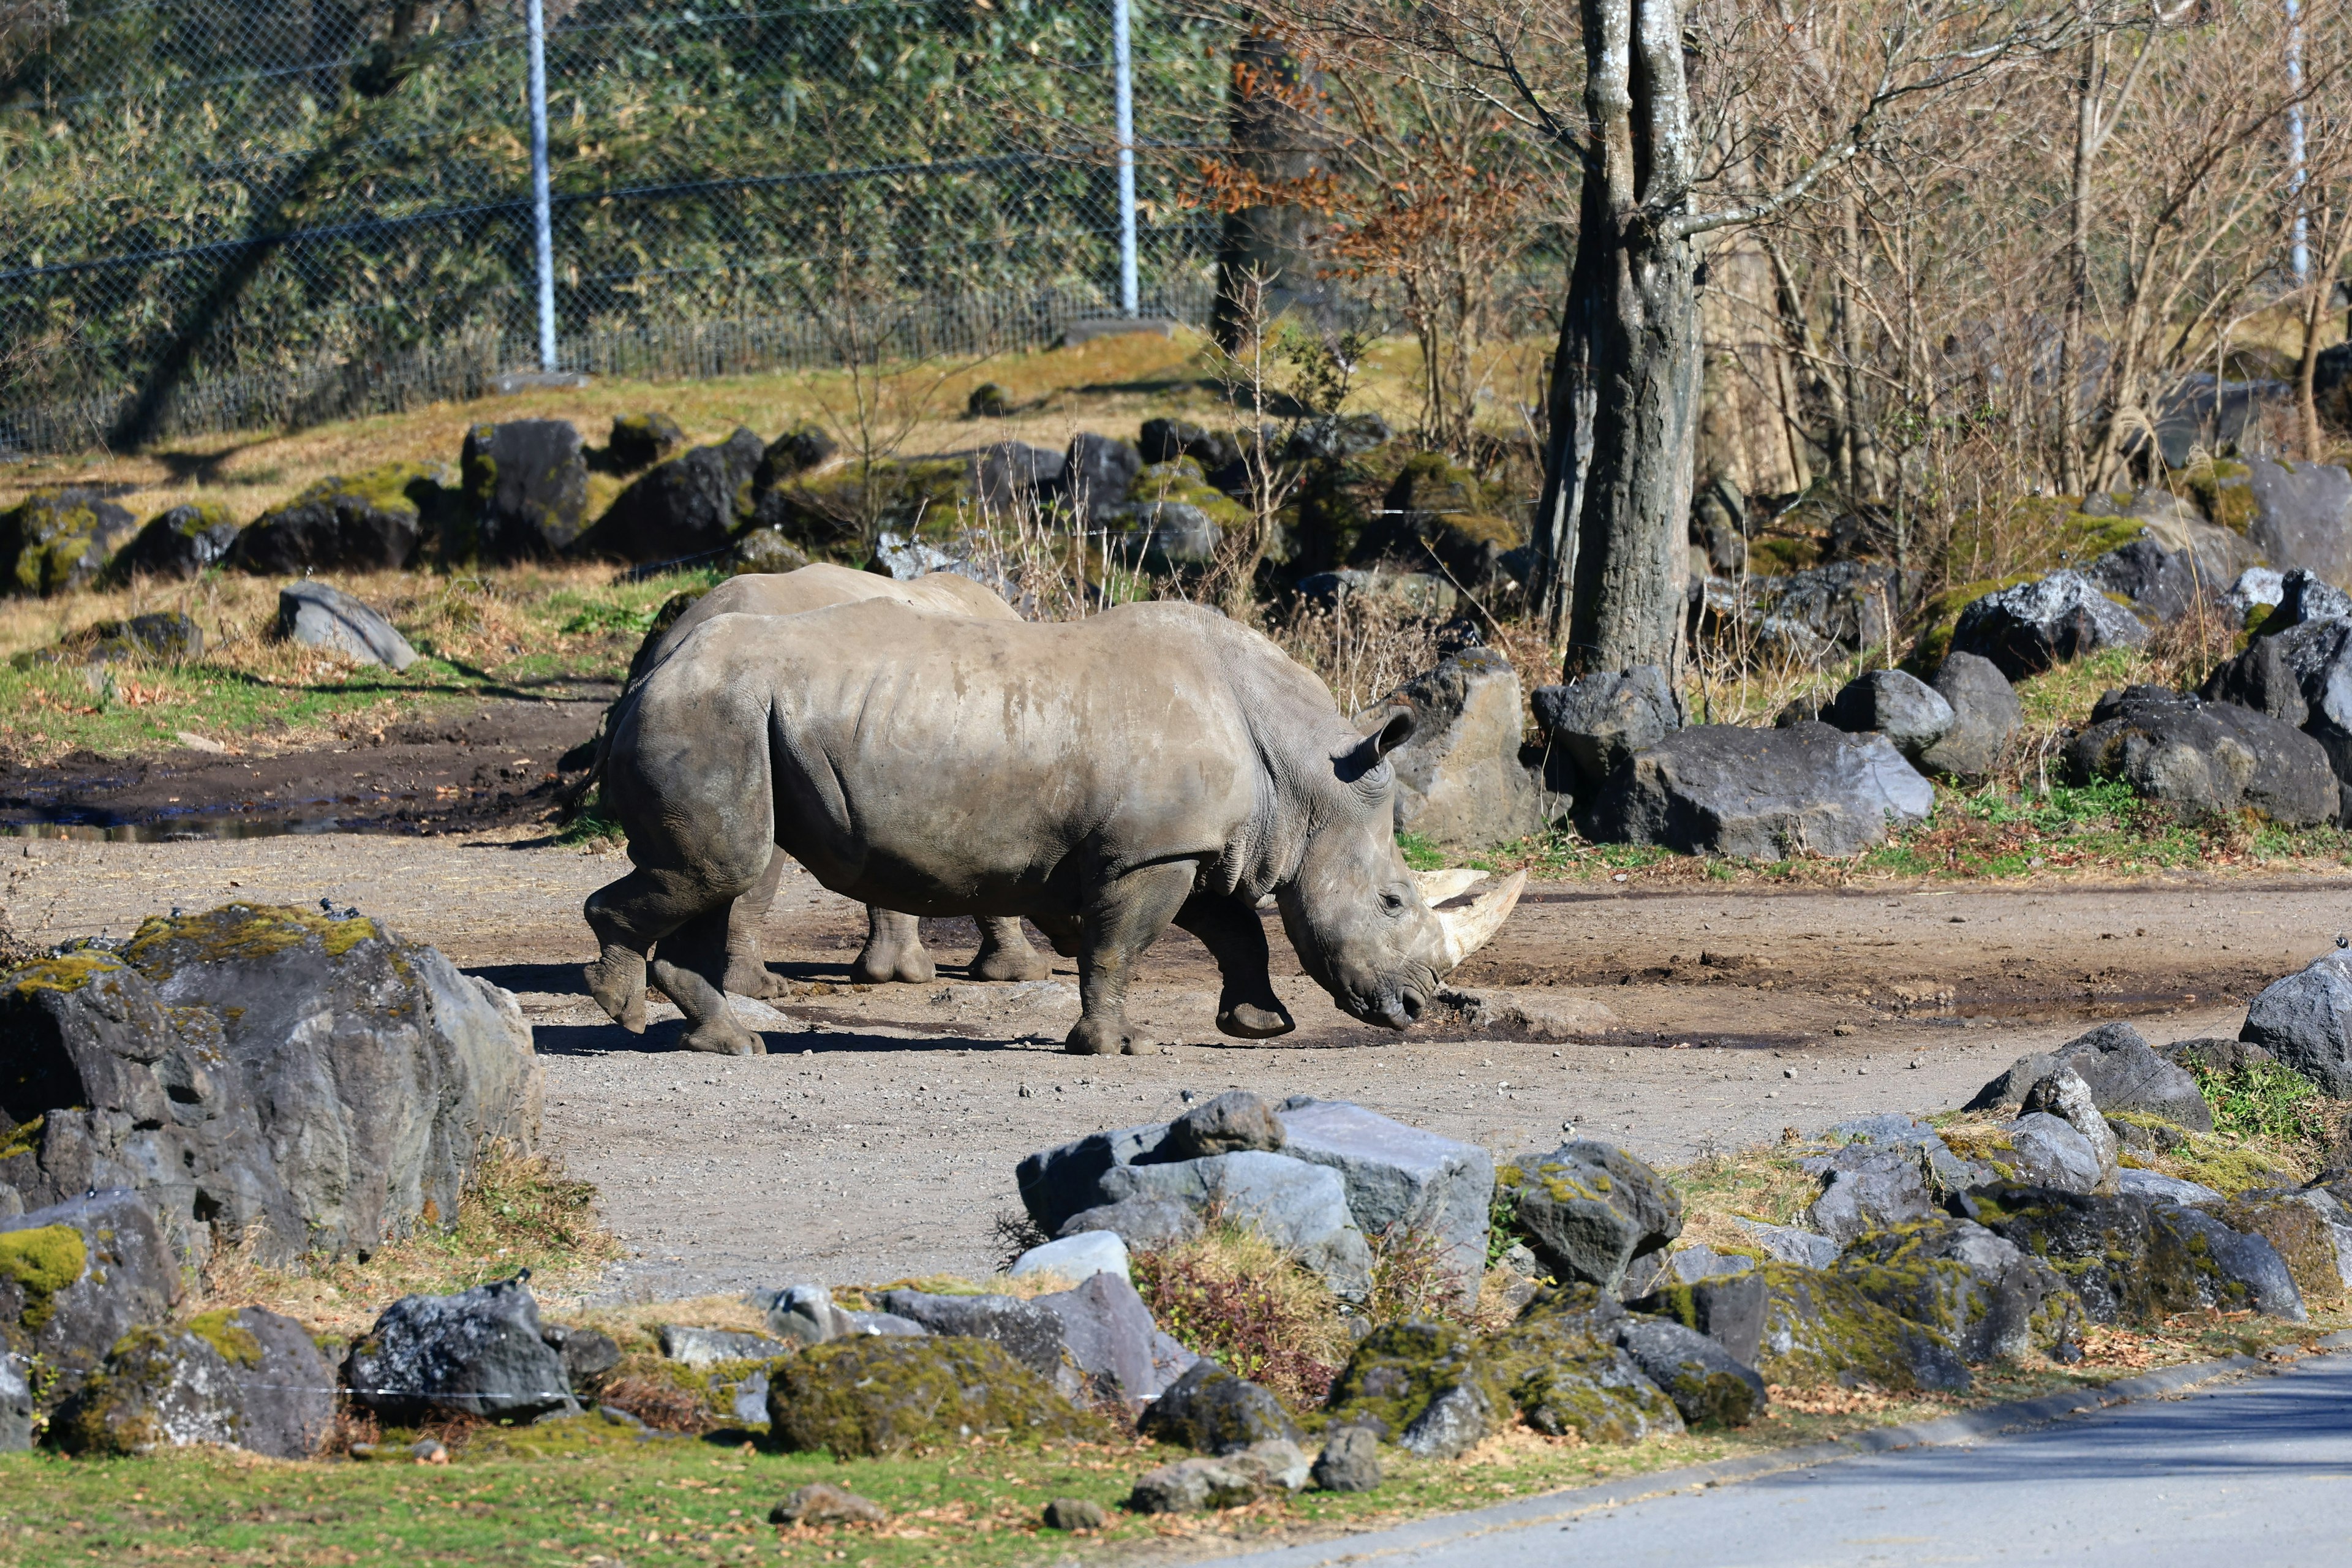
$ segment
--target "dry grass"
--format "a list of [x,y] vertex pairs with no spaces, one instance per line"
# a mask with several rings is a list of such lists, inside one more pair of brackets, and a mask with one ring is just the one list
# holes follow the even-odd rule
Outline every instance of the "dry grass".
[[1135,1287],[1160,1327],[1197,1353],[1212,1357],[1236,1373],[1265,1384],[1296,1406],[1319,1403],[1353,1344],[1332,1292],[1287,1254],[1254,1231],[1219,1219],[1192,1240],[1133,1256]]

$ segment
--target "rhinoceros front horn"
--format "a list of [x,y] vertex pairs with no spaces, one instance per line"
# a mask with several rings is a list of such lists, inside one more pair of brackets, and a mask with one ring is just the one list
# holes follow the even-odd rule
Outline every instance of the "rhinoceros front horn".
[[1451,869],[1414,873],[1416,883],[1441,922],[1444,936],[1446,970],[1450,971],[1491,940],[1513,910],[1524,889],[1527,872],[1518,871],[1470,898],[1461,896],[1488,874],[1473,870]]

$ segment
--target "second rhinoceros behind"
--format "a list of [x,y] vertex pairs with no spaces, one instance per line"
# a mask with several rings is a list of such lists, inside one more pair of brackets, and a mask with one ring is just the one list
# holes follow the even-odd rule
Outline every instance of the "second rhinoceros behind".
[[1025,916],[1079,957],[1083,1012],[1066,1044],[1078,1053],[1133,1051],[1123,1009],[1133,960],[1171,922],[1199,937],[1220,966],[1219,1028],[1242,1037],[1269,1037],[1295,1027],[1271,984],[1257,900],[1271,892],[1303,966],[1354,1017],[1402,1030],[1428,1006],[1442,977],[1500,921],[1516,882],[1485,907],[1441,915],[1424,900],[1392,839],[1391,752],[1411,735],[1409,713],[1359,736],[1319,680],[1260,636],[1194,605],[1141,604],[1062,624],[976,621],[871,600],[778,619],[721,614],[700,625],[625,698],[614,719],[604,789],[637,868],[589,898],[585,912],[602,947],[588,985],[609,1016],[642,1028],[646,967],[689,1019],[689,1047],[751,1054],[760,1042],[729,1013],[724,994],[729,910],[782,847],[837,894],[914,914]]

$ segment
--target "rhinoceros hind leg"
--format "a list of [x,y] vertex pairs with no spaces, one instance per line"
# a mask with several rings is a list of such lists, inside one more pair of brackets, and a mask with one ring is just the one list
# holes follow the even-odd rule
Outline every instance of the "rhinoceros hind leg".
[[1174,861],[1141,867],[1097,889],[1082,918],[1079,960],[1082,1017],[1067,1037],[1066,1048],[1074,1054],[1136,1054],[1137,1046],[1125,1022],[1124,1008],[1133,962],[1163,931],[1188,898],[1196,868],[1192,861]]
[[683,1011],[689,1026],[680,1043],[687,1049],[735,1056],[764,1055],[764,1042],[735,1018],[720,984],[726,970],[729,909],[722,907],[687,922],[663,942],[652,963],[652,977]]
[[1297,1025],[1271,985],[1268,944],[1254,906],[1228,897],[1199,896],[1187,902],[1175,922],[1202,941],[1220,968],[1222,985],[1216,1020],[1218,1030],[1231,1037],[1252,1039],[1274,1037],[1292,1031]]
[[730,993],[763,1000],[784,994],[786,986],[766,966],[761,946],[761,925],[775,896],[786,858],[782,851],[775,851],[759,883],[737,900],[730,910],[724,989]]
[[936,964],[920,941],[918,917],[869,906],[869,934],[866,943],[851,966],[852,980],[862,984],[929,983],[936,977]]
[[1050,973],[1049,963],[1029,944],[1018,917],[987,917],[979,921],[982,940],[970,969],[974,977],[987,981],[1024,982],[1045,979]]

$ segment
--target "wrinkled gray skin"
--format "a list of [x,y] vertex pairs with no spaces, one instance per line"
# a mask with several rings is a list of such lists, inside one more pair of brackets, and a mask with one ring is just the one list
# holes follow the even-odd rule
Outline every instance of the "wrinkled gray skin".
[[602,947],[587,984],[610,1016],[642,1029],[646,969],[689,1018],[688,1047],[744,1055],[762,1048],[724,1002],[730,908],[766,879],[779,847],[839,894],[917,913],[1026,917],[1079,957],[1083,1014],[1066,1043],[1077,1054],[1133,1052],[1123,1008],[1133,961],[1172,921],[1206,944],[1223,975],[1217,1026],[1240,1037],[1271,1037],[1295,1026],[1273,989],[1256,900],[1272,892],[1307,971],[1354,1017],[1402,1030],[1422,1014],[1447,964],[1444,932],[1397,852],[1391,826],[1393,773],[1382,759],[1412,734],[1408,713],[1360,738],[1318,680],[1259,636],[1194,605],[1135,604],[1066,624],[969,621],[877,600],[777,619],[719,614],[697,627],[619,704],[604,788],[637,868],[589,898],[584,912]]
[[[909,583],[827,563],[817,563],[786,574],[746,574],[719,584],[688,608],[667,629],[640,650],[630,673],[631,685],[666,659],[696,627],[721,614],[787,616],[867,599],[887,599],[944,614],[1011,621],[1021,617],[1003,599],[982,584],[951,573],[933,574]],[[917,917],[869,904],[869,938],[851,966],[852,979],[863,983],[929,983],[936,977],[935,963],[921,942]],[[731,921],[727,991],[762,999],[782,994],[785,987],[767,968],[758,942],[761,924],[773,901],[784,865],[778,858],[760,884],[740,900]],[[1030,981],[1046,978],[1050,966],[1030,945],[1017,918],[983,917],[979,921],[982,941],[969,969],[975,978],[992,981]]]

